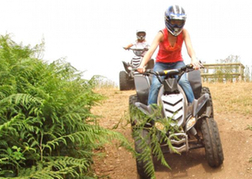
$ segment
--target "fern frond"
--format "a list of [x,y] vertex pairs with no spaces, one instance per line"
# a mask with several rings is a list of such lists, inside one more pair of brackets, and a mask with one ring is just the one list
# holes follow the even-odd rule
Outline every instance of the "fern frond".
[[9,130],[7,129],[11,127],[10,126],[16,123],[18,123],[19,120],[24,118],[24,115],[19,113],[19,114],[10,119],[9,121],[4,123],[5,124],[0,125],[0,137],[3,130]]
[[[170,142],[167,132],[168,130],[170,134],[171,134],[178,130],[180,130],[175,127],[171,125],[171,119],[167,119],[162,117],[161,114],[162,114],[161,110],[162,110],[161,106],[155,106],[154,110],[155,110],[153,115],[151,116],[147,116],[133,106],[132,105],[130,117],[135,120],[137,121],[137,123],[133,128],[133,134],[132,134],[135,141],[139,141],[137,143],[138,148],[141,152],[136,155],[138,161],[142,161],[145,165],[145,170],[146,174],[154,178],[155,178],[155,172],[153,162],[151,156],[154,155],[157,159],[157,160],[161,162],[162,165],[170,169],[171,169],[165,158],[163,153],[161,144],[165,144],[173,150],[178,153],[171,144],[171,140]],[[145,124],[148,123],[152,123],[155,122],[161,123],[162,128],[158,128],[154,125],[150,127],[145,128]],[[149,134],[144,137],[140,134],[142,130],[147,130]]]
[[[114,144],[115,141],[128,150],[133,152],[132,146],[122,134],[111,130],[101,128],[95,120],[96,116],[91,113],[91,108],[105,98],[101,95],[93,92],[96,84],[96,79],[86,80],[82,78],[83,74],[80,72],[69,63],[61,59],[49,64],[39,59],[34,58],[39,49],[43,49],[43,44],[34,48],[17,44],[11,40],[9,35],[0,36],[0,119],[0,177],[7,175],[10,173],[17,178],[76,178],[92,177],[92,172],[90,172],[90,165],[95,149],[107,144]],[[17,147],[18,151],[14,151],[18,155],[13,157],[11,161],[8,152],[13,146]],[[24,162],[23,168],[18,166]],[[21,161],[19,154],[23,157]]]

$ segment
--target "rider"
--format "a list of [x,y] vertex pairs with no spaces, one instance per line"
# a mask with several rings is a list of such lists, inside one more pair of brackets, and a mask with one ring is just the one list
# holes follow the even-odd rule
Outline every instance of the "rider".
[[[185,42],[188,54],[191,59],[191,63],[195,69],[199,69],[200,65],[198,60],[196,58],[195,54],[188,31],[183,28],[187,17],[185,11],[182,7],[178,5],[174,5],[169,7],[165,12],[165,28],[162,30],[160,30],[154,39],[149,49],[145,55],[143,59],[141,64],[138,69],[138,72],[143,73],[145,70],[144,66],[151,58],[157,47],[159,46],[159,50],[156,58],[156,62],[153,71],[160,71],[170,69],[177,69],[185,66],[182,56],[181,51],[183,42]],[[149,94],[148,104],[153,104],[157,103],[157,98],[159,89],[161,85],[156,76],[153,76],[152,82]],[[191,86],[184,73],[180,79],[179,83],[185,92],[189,103],[191,103],[194,99],[194,95]]]
[[[123,48],[126,50],[128,50],[130,47],[135,46],[135,48],[144,49],[148,49],[149,47],[149,46],[145,38],[146,36],[146,31],[144,30],[138,30],[137,29],[136,34],[137,39],[135,43],[131,43],[125,47]],[[142,55],[144,56],[146,52],[146,50]]]

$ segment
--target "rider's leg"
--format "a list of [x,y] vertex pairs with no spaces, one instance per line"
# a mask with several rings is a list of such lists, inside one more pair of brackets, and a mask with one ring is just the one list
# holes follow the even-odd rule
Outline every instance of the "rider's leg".
[[180,85],[183,89],[187,97],[189,103],[192,103],[195,98],[194,95],[192,88],[187,78],[186,74],[183,74],[179,82]]
[[[160,83],[155,75],[153,75],[152,83],[150,88],[148,100],[148,104],[156,104],[157,102],[158,93],[161,86],[161,83]],[[183,89],[187,97],[189,103],[192,103],[195,98],[190,84],[185,74],[183,74],[179,82],[180,85]],[[185,66],[185,63],[182,61],[178,61],[180,62],[170,63],[156,63],[153,70],[156,71],[160,71],[170,69],[177,69]],[[164,78],[163,76],[162,80]]]
[[[179,82],[179,84],[183,89],[187,97],[188,102],[191,103],[192,103],[195,98],[194,95],[192,88],[187,78],[186,74],[183,74],[181,77],[181,78]],[[173,67],[177,69],[182,67],[185,66],[184,62],[180,61],[182,62],[177,62],[175,67]]]
[[[151,104],[156,104],[157,102],[158,93],[161,86],[161,84],[155,75],[153,75],[151,86],[149,91],[148,104],[148,105]],[[163,63],[157,63],[159,62],[155,63],[153,70],[156,71],[161,71],[167,69],[167,64]]]

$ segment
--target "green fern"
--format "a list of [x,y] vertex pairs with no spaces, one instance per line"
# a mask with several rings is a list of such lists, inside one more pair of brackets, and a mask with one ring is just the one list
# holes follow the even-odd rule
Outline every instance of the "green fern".
[[[130,116],[131,120],[134,120],[136,124],[133,127],[132,131],[133,131],[132,135],[134,140],[137,144],[138,150],[141,152],[136,153],[136,157],[138,161],[144,163],[145,173],[152,178],[155,178],[155,168],[153,163],[152,156],[156,156],[157,160],[161,162],[161,164],[169,169],[171,169],[164,156],[161,145],[166,145],[170,148],[175,152],[178,153],[171,144],[171,142],[168,137],[167,132],[168,130],[171,134],[178,130],[180,130],[170,124],[172,123],[171,119],[167,119],[162,117],[162,106],[153,106],[154,112],[151,116],[148,116],[139,111],[133,104],[130,108]],[[148,127],[146,127],[145,123],[153,123],[153,121],[159,122],[164,128],[159,130],[155,125],[151,125]],[[143,130],[148,131],[148,135],[144,136],[142,134]]]
[[43,44],[34,47],[19,45],[10,39],[9,35],[0,37],[0,134],[0,177],[17,178],[47,178],[94,178],[95,176],[92,170],[92,166],[94,150],[101,147],[105,144],[111,144],[116,140],[129,151],[133,152],[131,145],[122,134],[117,132],[100,127],[96,121],[96,116],[91,113],[91,108],[105,98],[105,97],[92,91],[97,83],[95,77],[90,80],[84,80],[82,77],[83,74],[62,59],[53,62],[50,65],[35,57],[40,56],[43,49]]

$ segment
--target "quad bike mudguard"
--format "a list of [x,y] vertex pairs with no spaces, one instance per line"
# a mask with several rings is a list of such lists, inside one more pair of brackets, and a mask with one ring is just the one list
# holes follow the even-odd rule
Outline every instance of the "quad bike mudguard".
[[139,100],[139,102],[143,103],[143,104],[147,105],[148,100],[149,90],[151,82],[151,76],[148,76],[140,74],[136,74],[134,75],[134,79],[136,90],[137,96]]
[[191,70],[188,74],[187,72],[187,76],[193,91],[195,98],[198,99],[200,97],[202,89],[201,75],[200,70],[196,70],[192,71]]

